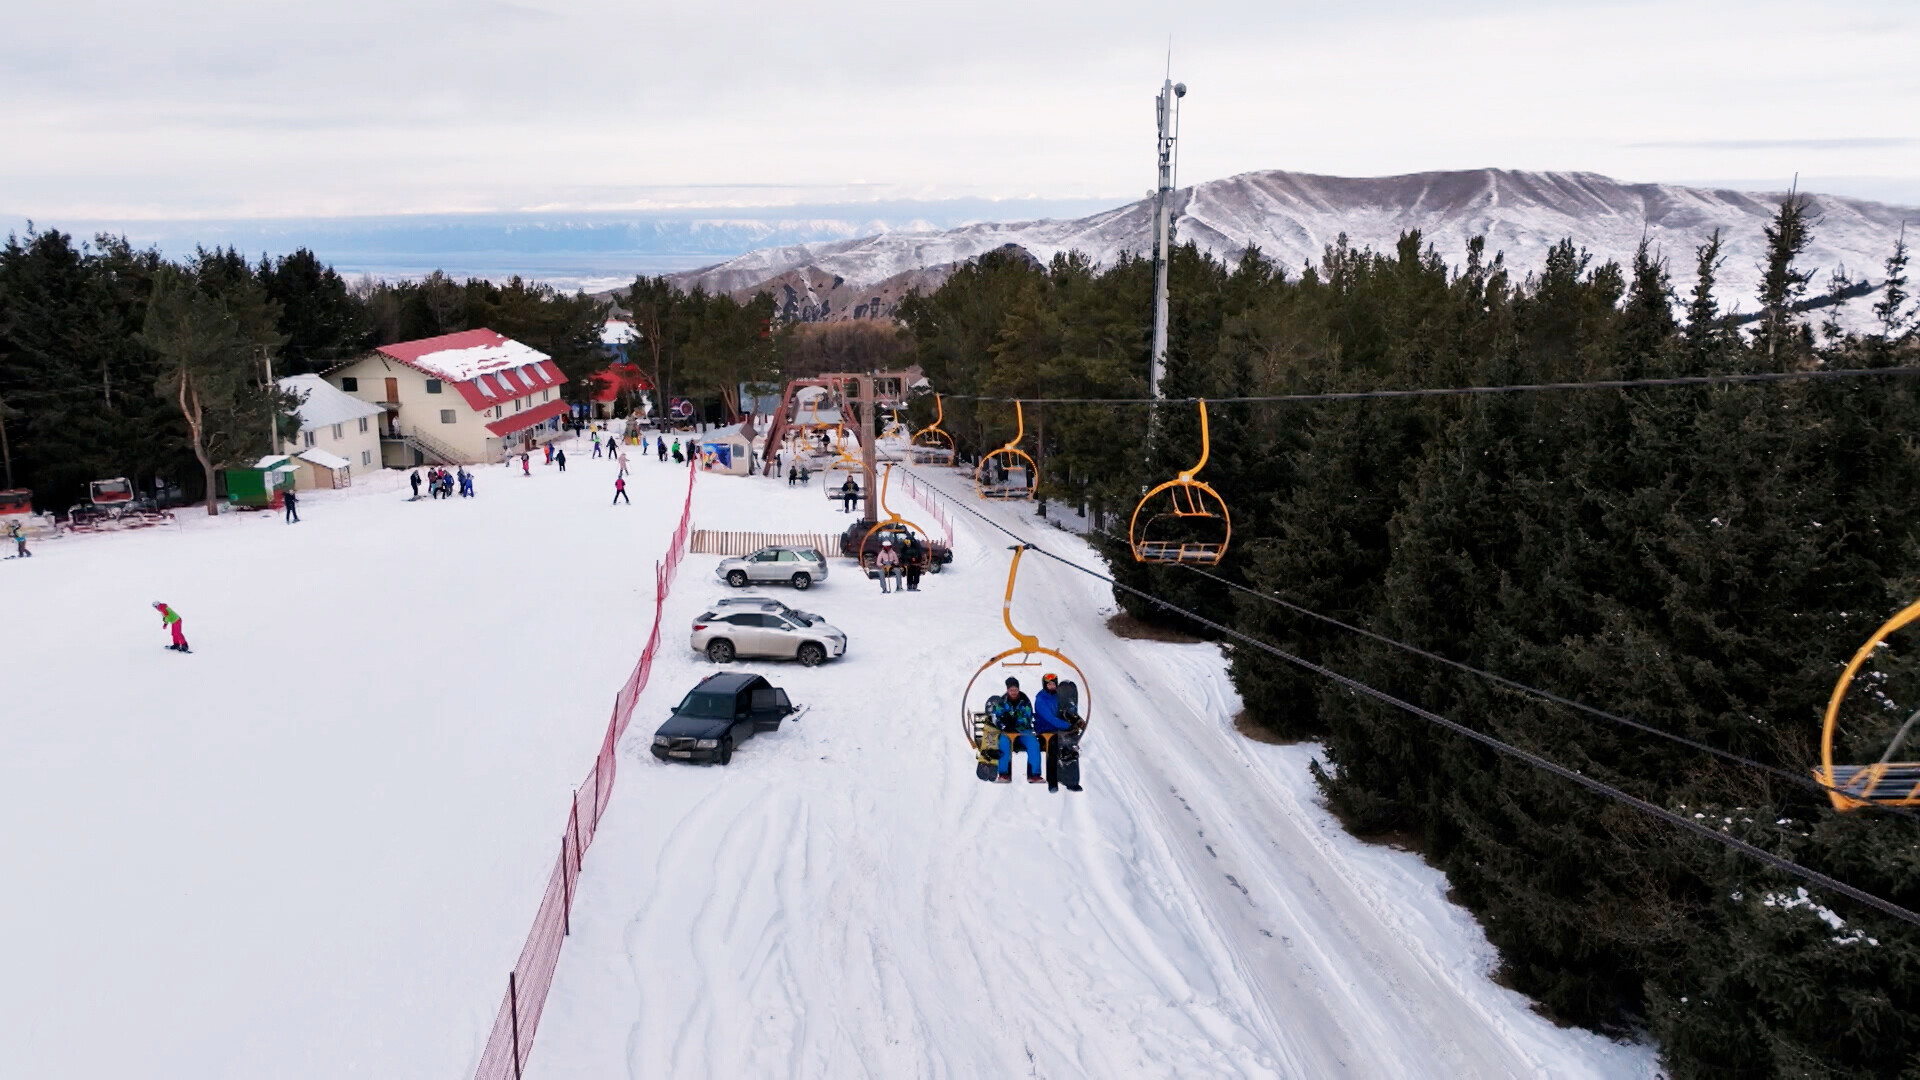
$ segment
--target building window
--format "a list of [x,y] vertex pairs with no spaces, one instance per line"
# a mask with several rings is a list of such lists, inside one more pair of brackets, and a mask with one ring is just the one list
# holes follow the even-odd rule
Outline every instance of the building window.
[[550,400],[551,390],[547,389],[542,391],[542,401],[546,402]]
[[443,424],[452,424],[456,422],[456,415],[455,410],[449,409],[440,410],[440,419]]
[[345,392],[357,392],[357,378],[353,377],[343,377],[341,380],[341,387]]
[[303,438],[304,446],[310,448],[314,446],[316,441],[315,432],[309,429],[302,432]]
[[372,458],[371,451],[367,450],[362,450],[362,462],[363,466],[370,466],[372,462]]
[[515,398],[514,401],[516,412],[518,412],[522,410],[524,403],[524,398]]
[[426,393],[433,394],[440,394],[442,391],[442,385],[441,380],[429,378],[425,382]]
[[332,427],[332,438],[337,441],[344,437],[344,430],[342,424],[334,424]]
[[367,433],[369,430],[369,420],[365,416],[358,419],[358,429],[360,433]]

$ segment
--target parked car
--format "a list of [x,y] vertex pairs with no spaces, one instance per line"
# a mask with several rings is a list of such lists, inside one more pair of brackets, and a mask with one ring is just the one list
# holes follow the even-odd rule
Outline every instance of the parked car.
[[826,558],[820,551],[810,547],[770,546],[743,557],[723,559],[716,570],[718,576],[738,589],[752,583],[785,583],[803,591],[816,582],[825,580],[828,573]]
[[785,691],[769,684],[762,675],[730,672],[707,676],[681,700],[665,723],[657,731],[650,750],[657,759],[729,764],[736,747],[757,733],[777,731],[783,720],[796,717],[801,710],[792,705]]
[[[872,522],[860,521],[849,526],[842,535],[840,544],[842,557],[854,559],[865,566],[877,555],[883,540],[891,540],[904,561],[908,542],[915,535],[902,524],[884,523],[876,530]],[[924,572],[937,573],[954,558],[948,545],[930,539],[921,544],[920,564]]]
[[693,623],[690,644],[693,650],[704,653],[711,662],[726,663],[738,657],[796,659],[805,666],[814,666],[846,653],[847,635],[818,616],[799,612],[777,601],[742,598],[745,602],[727,602],[701,614]]

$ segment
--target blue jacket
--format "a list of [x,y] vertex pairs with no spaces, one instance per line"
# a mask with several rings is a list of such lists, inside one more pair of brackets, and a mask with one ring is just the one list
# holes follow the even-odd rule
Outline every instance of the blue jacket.
[[1050,733],[1065,731],[1071,727],[1070,723],[1059,715],[1057,694],[1052,690],[1042,689],[1033,697],[1034,727],[1037,732]]
[[1024,696],[1017,704],[1003,701],[992,716],[994,725],[1004,731],[1021,732],[1029,732],[1034,730],[1034,715],[1030,700]]

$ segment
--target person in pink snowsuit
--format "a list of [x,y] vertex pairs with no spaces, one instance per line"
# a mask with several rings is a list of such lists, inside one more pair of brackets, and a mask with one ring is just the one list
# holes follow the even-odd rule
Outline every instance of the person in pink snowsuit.
[[188,644],[183,633],[183,619],[164,602],[155,602],[152,606],[160,612],[165,627],[170,631],[172,643],[167,648],[184,652],[188,651]]

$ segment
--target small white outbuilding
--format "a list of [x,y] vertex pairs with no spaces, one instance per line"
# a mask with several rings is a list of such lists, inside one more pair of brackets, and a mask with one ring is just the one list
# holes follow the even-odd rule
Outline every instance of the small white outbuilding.
[[284,443],[283,451],[300,459],[297,488],[347,487],[356,468],[366,475],[381,467],[380,418],[384,409],[340,390],[317,375],[293,375],[279,380],[279,386],[302,399],[297,411],[301,429],[297,437]]

